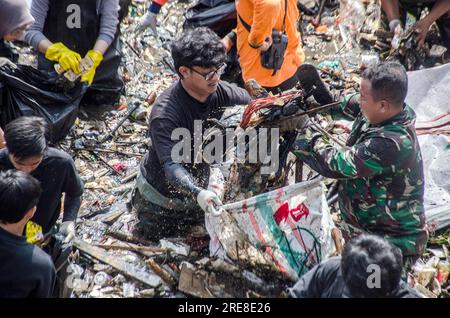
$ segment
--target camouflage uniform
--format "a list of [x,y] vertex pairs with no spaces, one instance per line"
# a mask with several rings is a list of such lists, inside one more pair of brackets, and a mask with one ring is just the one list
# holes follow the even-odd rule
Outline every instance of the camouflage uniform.
[[338,192],[341,214],[350,235],[363,231],[383,236],[402,249],[404,256],[418,257],[424,250],[428,237],[426,229],[423,203],[424,181],[422,157],[415,131],[415,112],[406,104],[402,112],[381,124],[371,125],[360,111],[358,103],[359,95],[355,94],[347,97],[341,105],[340,111],[354,119],[352,130],[346,144],[350,149],[340,150],[331,146],[317,143],[318,137],[306,138],[302,135],[298,137],[294,146],[294,154],[316,171],[326,177],[340,179]]

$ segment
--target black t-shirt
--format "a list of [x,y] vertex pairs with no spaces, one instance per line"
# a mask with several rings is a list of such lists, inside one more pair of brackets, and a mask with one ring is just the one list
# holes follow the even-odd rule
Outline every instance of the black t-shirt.
[[[73,160],[68,154],[62,151],[49,147],[45,153],[42,161],[36,170],[30,174],[39,181],[43,191],[37,206],[37,210],[34,216],[31,220],[36,223],[42,226],[44,233],[48,232],[56,222],[59,216],[61,205],[61,201],[62,193],[66,193],[67,196],[74,197],[78,197],[82,195],[83,191],[83,186],[75,167]],[[15,169],[9,159],[9,154],[7,149],[0,150],[0,171]]]
[[[291,297],[300,298],[350,298],[352,297],[345,284],[341,271],[341,257],[333,257],[317,265],[301,277],[297,282],[289,291]],[[400,281],[398,288],[390,298],[419,298],[420,296],[403,281]]]
[[49,255],[44,252],[40,248],[26,242],[25,236],[19,236],[9,233],[0,227],[0,298],[27,298],[31,297],[38,298],[43,298],[52,297],[56,279],[56,272],[52,261]]
[[[171,156],[172,147],[179,142],[171,140],[171,136],[174,129],[179,128],[184,128],[188,129],[192,136],[191,145],[193,145],[194,127],[194,120],[202,120],[202,134],[207,129],[211,127],[211,123],[207,119],[211,118],[220,119],[224,111],[223,107],[247,104],[251,99],[247,91],[236,86],[223,81],[220,81],[216,92],[209,96],[205,103],[201,103],[189,95],[182,86],[180,80],[161,93],[152,109],[149,122],[150,140],[149,150],[144,159],[141,168],[143,174],[147,181],[151,184],[162,194],[168,197],[172,197],[182,198],[183,196],[176,188],[168,183],[163,167],[165,163],[172,161]],[[209,175],[209,166],[204,162],[192,164],[183,164],[183,167],[192,175],[199,186],[204,188],[207,186]],[[191,156],[192,162],[194,159],[194,154],[192,150]]]

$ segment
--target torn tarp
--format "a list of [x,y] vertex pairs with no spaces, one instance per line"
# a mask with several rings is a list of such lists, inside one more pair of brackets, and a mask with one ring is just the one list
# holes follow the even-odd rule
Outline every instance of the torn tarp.
[[425,197],[424,201],[426,218],[431,231],[438,230],[450,225],[450,103],[450,89],[449,85],[450,79],[450,63],[442,66],[408,73],[409,85],[406,101],[415,111],[417,115],[416,128],[424,162],[425,182]]

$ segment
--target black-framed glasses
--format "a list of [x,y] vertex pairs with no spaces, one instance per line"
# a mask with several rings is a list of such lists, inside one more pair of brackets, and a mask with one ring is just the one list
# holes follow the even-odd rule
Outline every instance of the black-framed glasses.
[[202,76],[206,81],[210,81],[215,75],[216,74],[220,77],[225,71],[227,64],[225,63],[223,63],[219,68],[206,74],[203,74],[190,67],[189,68],[196,73]]

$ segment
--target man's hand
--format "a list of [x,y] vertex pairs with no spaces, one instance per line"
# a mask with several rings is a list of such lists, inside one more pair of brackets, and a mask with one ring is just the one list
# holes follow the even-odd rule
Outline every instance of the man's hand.
[[211,213],[215,216],[221,215],[221,211],[216,208],[218,206],[222,205],[222,203],[220,199],[217,195],[217,194],[212,191],[208,190],[201,190],[197,197],[197,201],[202,210],[206,213]]
[[271,36],[268,36],[263,43],[259,48],[261,52],[266,52],[272,45],[273,41]]
[[423,47],[425,42],[426,36],[430,27],[432,23],[430,23],[428,19],[425,17],[417,22],[413,27],[415,31],[417,34],[416,38],[418,47],[421,48]]
[[50,46],[46,51],[45,56],[48,60],[58,62],[62,68],[66,71],[71,70],[76,74],[80,74],[80,70],[79,63],[82,57],[77,53],[69,49],[62,43],[58,42]]
[[227,54],[230,51],[233,46],[233,42],[232,41],[228,36],[224,36],[221,40],[221,41],[225,48]]
[[75,236],[76,233],[75,228],[75,222],[73,221],[66,221],[61,224],[59,231],[65,238],[63,242],[64,243],[68,243],[72,241]]
[[146,28],[150,27],[154,35],[157,36],[157,27],[156,29],[157,21],[157,14],[156,14],[152,12],[147,12],[140,20],[136,29],[137,32],[143,32]]
[[16,68],[16,65],[7,58],[3,57],[0,57],[0,67],[2,67],[6,65],[7,66],[12,68]]
[[103,59],[103,55],[98,51],[94,50],[91,50],[86,54],[85,59],[89,59],[92,61],[92,65],[90,69],[85,73],[83,74],[81,78],[81,82],[87,82],[90,87],[92,83],[95,76],[96,68],[99,66]]

